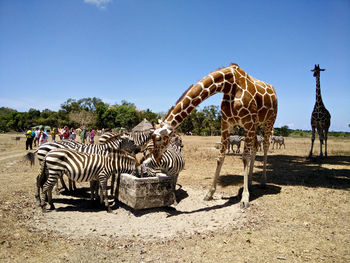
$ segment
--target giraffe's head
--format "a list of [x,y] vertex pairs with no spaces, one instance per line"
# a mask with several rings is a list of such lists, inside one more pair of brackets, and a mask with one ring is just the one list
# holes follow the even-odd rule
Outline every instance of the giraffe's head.
[[156,161],[159,162],[161,159],[162,155],[169,145],[172,137],[174,134],[174,128],[170,125],[163,122],[162,121],[159,125],[155,126],[155,130],[153,133],[152,138],[154,146],[153,154]]
[[320,75],[320,71],[325,71],[325,69],[320,69],[319,63],[317,66],[315,63],[315,66],[313,70],[310,71],[314,72],[313,76],[315,77],[319,77]]

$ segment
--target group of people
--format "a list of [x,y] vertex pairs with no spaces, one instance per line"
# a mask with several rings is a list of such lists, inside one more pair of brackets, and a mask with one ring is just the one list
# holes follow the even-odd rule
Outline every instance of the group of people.
[[[48,141],[49,136],[47,132],[44,128],[40,128],[40,130],[37,126],[37,128],[33,129],[28,128],[28,129],[25,134],[26,136],[26,150],[30,149],[31,151],[33,147],[33,143],[34,143],[34,147],[39,146],[40,146]],[[63,127],[65,128],[59,129],[53,128],[50,133],[52,141],[56,141],[56,135],[58,135],[61,140],[68,139],[70,139],[75,140],[77,135],[75,129],[73,128],[69,129],[68,126]],[[82,127],[79,135],[82,143],[85,143],[87,138],[89,143],[93,144],[94,142],[94,138],[96,134],[94,130],[93,129],[89,130],[88,130],[84,127]]]
[[[31,129],[29,128],[26,132],[26,150],[30,149],[31,150],[32,150],[33,144],[34,141],[34,147],[39,146],[48,141],[48,137],[49,137],[46,130],[44,128],[38,129],[40,128]],[[51,135],[54,131],[54,128],[51,133]]]

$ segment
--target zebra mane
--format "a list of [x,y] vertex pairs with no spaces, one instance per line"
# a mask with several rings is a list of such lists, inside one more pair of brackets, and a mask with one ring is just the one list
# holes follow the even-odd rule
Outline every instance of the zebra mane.
[[124,135],[128,133],[122,132],[114,134],[112,136],[107,138],[102,144],[105,144],[111,141],[113,141],[117,138],[119,138]]

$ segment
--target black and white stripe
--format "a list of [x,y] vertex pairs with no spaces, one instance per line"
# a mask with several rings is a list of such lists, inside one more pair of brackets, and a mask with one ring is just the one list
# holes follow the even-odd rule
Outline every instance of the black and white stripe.
[[[229,139],[228,149],[228,153],[230,152],[230,148],[231,148],[233,153],[238,153],[240,152],[241,142],[244,141],[244,137],[237,135],[232,135],[234,136],[230,136]],[[233,146],[236,145],[237,147],[236,151],[233,150]]]
[[277,144],[276,149],[277,149],[278,145],[280,150],[283,144],[285,150],[285,146],[284,137],[282,136],[271,136],[272,149],[274,149],[274,145]]
[[45,211],[46,202],[45,201],[46,195],[50,205],[50,209],[54,209],[52,198],[52,189],[60,177],[65,174],[72,180],[78,182],[93,182],[98,181],[100,187],[101,199],[101,203],[103,199],[108,212],[111,212],[108,201],[107,192],[107,182],[110,176],[114,174],[127,173],[132,174],[136,171],[137,161],[134,156],[123,151],[113,151],[108,154],[93,154],[80,152],[69,149],[60,148],[52,150],[47,154],[43,162],[38,183],[42,189],[40,198],[43,211]]
[[[136,146],[133,140],[130,136],[122,134],[117,134],[119,135],[112,138],[107,139],[103,145],[87,144],[82,143],[72,140],[64,140],[57,142],[49,142],[41,145],[37,151],[36,150],[39,162],[41,164],[48,153],[52,150],[62,148],[74,150],[81,152],[92,154],[100,154],[105,155],[114,150],[123,150],[127,152],[135,154],[140,151],[140,147]],[[73,182],[69,180],[69,190],[71,191],[75,186]],[[64,182],[63,177],[61,177],[60,180],[63,187],[68,190]],[[36,196],[38,198],[40,190],[38,186]],[[112,182],[114,182],[114,176]]]
[[[126,133],[124,134],[127,136],[131,137],[134,142],[136,146],[142,147],[148,143],[151,139],[152,133],[153,135],[153,130],[146,130],[148,131],[143,131],[131,132],[130,134]],[[104,144],[109,140],[115,137],[116,136],[120,135],[120,133],[108,132],[106,133],[105,133],[99,138],[99,142],[100,144]]]
[[[179,173],[184,169],[185,162],[181,150],[182,146],[182,142],[180,137],[176,138],[176,136],[171,142],[167,149],[163,154],[160,162],[157,162],[154,157],[153,154],[149,154],[146,158],[141,165],[141,176],[156,176],[157,171],[167,174],[169,176],[173,177],[173,184],[174,190],[176,184]],[[153,146],[153,142],[151,141],[148,146],[148,150],[152,153]]]

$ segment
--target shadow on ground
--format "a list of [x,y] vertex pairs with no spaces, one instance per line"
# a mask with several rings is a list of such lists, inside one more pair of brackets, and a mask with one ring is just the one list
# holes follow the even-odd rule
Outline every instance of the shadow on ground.
[[[281,185],[297,185],[311,187],[320,187],[338,189],[350,189],[350,157],[346,156],[332,156],[325,158],[314,158],[308,159],[304,157],[285,155],[273,155],[268,157],[267,170],[267,186],[263,188],[253,183],[250,190],[250,202],[265,195],[274,195],[280,193]],[[127,210],[135,216],[139,217],[149,213],[160,212],[166,212],[170,216],[174,216],[182,214],[188,214],[219,209],[239,203],[242,192],[242,188],[239,189],[238,195],[224,198],[226,202],[222,204],[205,207],[191,211],[179,211],[174,207],[165,207],[140,210],[134,210],[119,202],[113,202],[110,197],[111,206],[118,213],[117,208],[122,208]],[[80,188],[72,195],[80,199],[55,198],[54,203],[65,203],[67,206],[55,209],[58,211],[73,211],[88,212],[105,210],[104,206],[97,202],[93,202],[89,200],[89,188]],[[229,174],[220,176],[218,183],[222,186],[237,185],[241,186],[243,183],[243,176]],[[176,191],[177,200],[178,204],[189,196],[186,190],[181,188]],[[257,156],[255,166],[262,168],[263,156]],[[263,172],[257,172],[253,174],[253,180],[259,182]],[[333,169],[326,166],[338,165],[344,167],[343,169]],[[63,192],[62,195],[71,195],[71,193]]]
[[[315,158],[308,159],[304,157],[285,155],[273,155],[268,157],[267,170],[267,183],[270,183],[280,185],[297,185],[311,187],[319,187],[339,189],[350,189],[350,156],[332,156],[325,158],[313,157]],[[229,174],[220,176],[219,182],[220,186],[239,185],[243,184],[243,177],[240,175],[235,175]],[[257,156],[256,158],[255,167],[262,168],[263,156]],[[262,175],[262,171],[253,173],[253,180],[259,182]],[[337,169],[330,167],[333,166],[345,166],[345,168]]]

